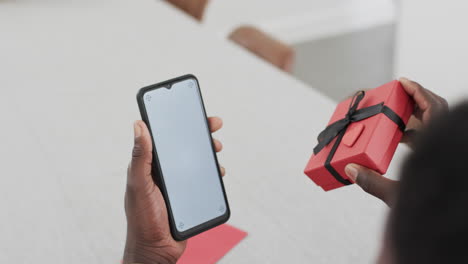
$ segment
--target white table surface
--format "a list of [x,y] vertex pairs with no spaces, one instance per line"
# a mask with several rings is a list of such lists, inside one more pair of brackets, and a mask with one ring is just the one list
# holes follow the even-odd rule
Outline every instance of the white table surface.
[[[2,124],[0,135],[0,155],[3,182],[0,186],[1,223],[0,228],[0,263],[119,263],[125,239],[125,219],[123,205],[126,175],[132,144],[132,122],[139,117],[135,96],[140,87],[186,73],[193,73],[199,78],[208,114],[223,116],[225,127],[215,135],[224,143],[224,151],[219,155],[220,161],[227,169],[225,183],[232,211],[230,223],[248,232],[249,236],[224,257],[220,263],[372,263],[379,247],[386,209],[382,203],[366,195],[355,185],[327,193],[318,188],[302,172],[316,142],[315,137],[323,128],[334,109],[334,103],[320,93],[252,56],[223,39],[217,37],[184,15],[162,3],[147,0],[106,7],[86,8],[49,7],[37,9],[24,4],[19,8],[12,3],[0,8],[0,87],[0,120]],[[401,154],[389,171],[394,176]]]

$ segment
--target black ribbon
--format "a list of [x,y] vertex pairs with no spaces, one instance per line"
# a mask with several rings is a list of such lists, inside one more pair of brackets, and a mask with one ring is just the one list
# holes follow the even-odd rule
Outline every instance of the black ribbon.
[[392,110],[389,107],[385,106],[383,102],[379,104],[357,110],[359,104],[365,96],[365,91],[359,91],[352,98],[347,114],[344,118],[333,123],[320,133],[317,139],[319,143],[314,148],[314,155],[318,153],[334,139],[337,138],[325,162],[325,167],[336,180],[344,185],[349,185],[353,183],[348,180],[343,178],[331,165],[331,161],[335,154],[348,127],[351,123],[360,121],[382,113],[395,123],[396,123],[401,131],[405,130],[406,126],[402,119]]

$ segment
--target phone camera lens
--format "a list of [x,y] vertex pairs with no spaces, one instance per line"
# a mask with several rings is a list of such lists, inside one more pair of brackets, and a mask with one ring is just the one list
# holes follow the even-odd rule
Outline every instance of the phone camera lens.
[[146,95],[145,97],[146,101],[150,102],[151,100],[151,95]]

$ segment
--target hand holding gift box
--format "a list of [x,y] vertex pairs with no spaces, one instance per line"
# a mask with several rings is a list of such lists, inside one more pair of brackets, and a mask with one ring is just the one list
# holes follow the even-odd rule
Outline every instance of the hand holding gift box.
[[339,103],[326,129],[319,134],[318,139],[319,143],[314,149],[314,153],[310,159],[305,170],[305,174],[326,191],[338,188],[353,183],[344,172],[345,166],[350,163],[356,163],[376,171],[382,174],[386,172],[397,146],[400,141],[408,121],[413,111],[414,103],[397,80],[366,92],[360,91],[351,98]]

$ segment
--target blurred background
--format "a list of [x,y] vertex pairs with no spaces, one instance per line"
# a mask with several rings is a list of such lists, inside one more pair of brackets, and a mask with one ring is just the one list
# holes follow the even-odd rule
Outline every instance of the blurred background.
[[[463,33],[463,26],[467,22],[463,12],[468,6],[464,1],[448,1],[444,2],[415,0],[408,1],[386,0],[305,0],[277,1],[259,0],[243,1],[189,0],[154,0],[158,2],[166,2],[189,16],[220,37],[230,38],[239,45],[245,47],[255,55],[322,91],[335,100],[343,99],[343,92],[349,94],[357,89],[374,87],[396,77],[407,76],[426,84],[450,99],[455,99],[466,90],[467,79],[464,73],[464,62],[468,55],[464,47],[468,42],[468,37]],[[91,8],[126,2],[123,0],[75,1],[43,0],[1,0],[0,3],[6,6],[71,7]]]
[[[464,73],[465,63],[468,58],[468,52],[465,48],[468,43],[468,35],[463,33],[463,27],[468,21],[463,12],[468,6],[461,1],[429,1],[413,0],[409,1],[375,0],[340,0],[320,1],[314,0],[268,1],[212,1],[208,3],[203,23],[217,33],[226,35],[243,24],[252,25],[274,39],[285,43],[292,51],[294,57],[292,67],[288,70],[293,76],[319,89],[335,100],[341,100],[344,94],[349,94],[357,89],[375,87],[393,78],[407,76],[424,84],[452,100],[456,100],[459,95],[468,95],[468,80]],[[269,49],[266,43],[264,49]]]

